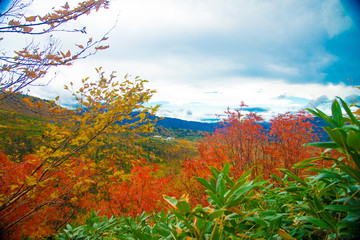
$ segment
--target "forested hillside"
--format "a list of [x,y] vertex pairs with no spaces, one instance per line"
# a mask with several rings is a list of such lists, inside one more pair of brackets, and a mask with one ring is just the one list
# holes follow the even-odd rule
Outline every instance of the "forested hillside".
[[[305,159],[315,159],[319,170],[323,174],[336,158],[320,157],[321,152],[316,148],[305,147],[304,144],[319,141],[311,115],[304,112],[280,115],[271,120],[269,129],[265,129],[260,116],[255,114],[243,114],[241,108],[233,112],[226,112],[228,116],[214,132],[204,134],[196,131],[155,127],[149,132],[136,131],[109,133],[96,142],[96,147],[88,147],[81,153],[71,157],[69,162],[58,170],[44,169],[44,162],[40,161],[45,149],[38,149],[38,145],[44,145],[44,136],[48,130],[64,123],[58,118],[50,122],[51,114],[37,114],[48,111],[39,103],[44,101],[23,96],[20,101],[27,110],[18,112],[8,107],[2,110],[1,126],[3,139],[2,149],[2,196],[6,203],[8,197],[32,187],[31,198],[26,196],[20,206],[16,204],[4,211],[4,223],[20,220],[7,231],[8,236],[21,237],[17,233],[35,237],[43,237],[55,234],[56,230],[66,225],[68,221],[82,223],[90,210],[101,211],[97,214],[135,217],[139,214],[170,210],[172,204],[175,209],[174,215],[164,214],[158,216],[163,222],[175,218],[184,218],[177,214],[195,214],[199,211],[209,212],[199,208],[191,209],[199,204],[209,207],[218,214],[208,218],[209,229],[203,231],[217,231],[222,232],[227,230],[218,228],[212,225],[232,212],[241,215],[239,211],[256,211],[246,194],[235,197],[238,207],[222,209],[218,198],[227,191],[209,187],[219,181],[220,173],[214,170],[226,168],[223,173],[225,188],[245,186],[249,195],[255,194],[267,198],[270,191],[283,191],[280,185],[306,184],[303,179],[308,173],[299,168],[293,169],[293,165]],[[272,234],[296,236],[314,234],[312,229],[300,234],[299,230],[290,231],[283,228],[279,222]],[[257,226],[262,230],[254,235],[261,234],[265,225],[252,218],[245,218],[244,227]],[[178,237],[195,234],[187,227]],[[91,221],[107,221],[92,214]],[[74,229],[67,225],[68,231],[86,231],[80,227]],[[257,187],[266,183],[270,185],[259,192]],[[33,212],[39,213],[25,219],[22,215]],[[176,198],[166,198],[170,205],[162,200],[164,194]],[[43,180],[37,172],[51,175]],[[61,112],[68,111],[49,103],[54,108]],[[149,231],[147,225],[143,225],[139,231]],[[125,220],[121,218],[112,224],[121,224]],[[176,205],[181,203],[187,210],[181,210]],[[203,182],[211,176],[215,182]],[[256,216],[260,217],[266,213],[255,212]],[[351,165],[351,159],[347,158],[346,163]],[[288,177],[292,177],[295,182],[289,182]],[[238,178],[239,185],[232,183]],[[171,234],[172,229],[168,229],[166,234]],[[128,221],[139,221],[129,217]],[[132,230],[121,230],[123,234]],[[325,120],[330,120],[319,114]],[[324,235],[330,234],[325,230]],[[109,227],[109,231],[116,231]]]

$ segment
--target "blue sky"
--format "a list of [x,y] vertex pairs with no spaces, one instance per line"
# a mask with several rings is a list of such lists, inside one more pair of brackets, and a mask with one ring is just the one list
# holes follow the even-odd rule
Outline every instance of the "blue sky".
[[[57,77],[48,87],[31,88],[31,94],[47,98],[61,97],[63,104],[71,103],[69,97],[61,90],[63,85],[70,81],[77,82],[93,73],[95,67],[103,66],[109,73],[115,69],[120,77],[128,74],[150,80],[148,87],[159,91],[152,99],[152,104],[161,104],[159,115],[199,121],[214,118],[225,111],[227,107],[237,108],[243,100],[249,106],[248,111],[257,111],[267,119],[280,113],[297,110],[314,105],[326,110],[336,95],[345,98],[359,98],[359,90],[354,89],[351,84],[360,85],[360,8],[357,0],[327,0],[321,1],[305,0],[301,1],[293,0],[181,0],[114,0],[109,10],[102,11],[88,18],[79,19],[78,26],[87,25],[88,36],[78,35],[75,39],[88,39],[89,35],[100,36],[118,20],[116,27],[111,33],[109,41],[110,49],[77,63],[73,67],[57,69]],[[54,5],[51,1],[35,0],[33,6],[35,10],[45,11],[44,4]],[[74,35],[62,35],[64,47],[73,42]]]

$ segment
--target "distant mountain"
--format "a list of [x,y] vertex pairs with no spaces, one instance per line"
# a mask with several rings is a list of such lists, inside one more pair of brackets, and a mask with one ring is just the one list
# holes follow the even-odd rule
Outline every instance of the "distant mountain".
[[[2,97],[0,103],[0,109],[6,109],[23,114],[31,116],[39,116],[39,108],[32,108],[28,106],[24,103],[23,98],[28,98],[32,103],[46,105],[49,101],[42,99],[30,96],[26,96],[21,94],[15,94],[7,96],[9,97],[7,98]],[[181,129],[197,131],[208,132],[212,132],[220,127],[219,123],[211,123],[191,121],[183,120],[175,118],[165,117],[162,118],[153,116],[152,119],[158,118],[157,126],[160,126],[167,129]],[[326,124],[323,120],[315,116],[311,121],[315,126],[315,131],[318,135],[321,141],[327,141],[327,135],[323,129]],[[259,123],[264,127],[265,132],[269,131],[271,127],[271,124],[267,122],[263,122]],[[46,115],[43,111],[41,115]],[[0,97],[2,96],[0,93]]]
[[[157,126],[161,126],[168,129],[170,128],[179,129],[196,130],[194,131],[212,132],[216,130],[216,129],[220,127],[219,123],[208,123],[192,121],[188,121],[175,118],[164,117],[163,120],[158,119],[160,120],[157,122]],[[319,137],[320,141],[327,141],[328,139],[327,135],[323,128],[327,125],[326,124],[323,120],[317,117],[315,117],[311,120],[311,123],[315,125],[314,131],[317,136]],[[266,132],[270,131],[271,125],[270,123],[266,122],[259,123],[263,126],[263,130]]]
[[159,118],[157,125],[167,128],[174,128],[192,130],[208,132],[213,132],[216,128],[220,127],[218,123],[208,123],[192,121],[183,120],[175,118],[165,117],[162,119]]

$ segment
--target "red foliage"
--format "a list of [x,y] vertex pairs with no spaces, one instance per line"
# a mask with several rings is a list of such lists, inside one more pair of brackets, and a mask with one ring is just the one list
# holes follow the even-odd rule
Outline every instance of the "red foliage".
[[[319,154],[319,149],[311,148],[303,146],[305,143],[316,142],[320,140],[314,133],[315,126],[309,120],[313,118],[310,114],[306,114],[303,110],[295,114],[286,113],[278,116],[270,120],[271,128],[269,134],[271,138],[271,142],[266,149],[266,153],[268,156],[268,160],[266,164],[266,169],[277,172],[275,168],[284,168],[291,169],[294,164],[300,161]],[[296,174],[300,174],[300,170],[292,169]]]
[[[314,132],[314,125],[310,122],[311,116],[302,112],[294,114],[287,113],[274,118],[270,121],[271,125],[270,130],[266,130],[260,123],[263,119],[255,113],[243,114],[242,109],[246,104],[242,104],[240,109],[233,112],[229,111],[225,112],[228,117],[222,121],[223,127],[208,135],[201,141],[198,149],[199,153],[199,157],[194,159],[185,159],[183,166],[182,183],[183,189],[189,193],[193,200],[194,204],[206,204],[205,194],[193,178],[197,176],[204,177],[211,175],[208,166],[210,166],[221,169],[226,162],[230,162],[231,166],[231,175],[236,178],[240,176],[243,172],[251,169],[252,177],[262,176],[265,179],[269,179],[271,173],[281,175],[277,168],[286,168],[293,171],[292,167],[295,163],[320,153],[318,149],[311,149],[302,145],[305,143],[319,141]],[[295,171],[296,175],[301,172]]]
[[[55,232],[60,227],[76,212],[81,208],[74,199],[78,197],[86,197],[84,189],[89,189],[91,186],[90,176],[95,172],[91,171],[84,171],[84,167],[88,164],[83,162],[78,159],[73,159],[67,167],[43,174],[42,170],[43,166],[42,162],[29,156],[22,162],[18,163],[14,163],[8,160],[4,154],[0,152],[1,169],[0,186],[0,192],[2,208],[0,214],[1,223],[0,225],[3,229],[10,226],[7,233],[6,239],[21,239],[22,235],[37,238],[43,237]],[[75,191],[74,188],[79,181],[79,176],[81,176],[82,186],[83,191]],[[5,206],[6,202],[12,203]],[[38,168],[41,171],[33,171]]]
[[162,195],[174,195],[175,193],[171,183],[171,177],[156,177],[159,171],[159,165],[155,164],[149,164],[142,160],[140,162],[135,164],[131,171],[131,173],[127,180],[123,180],[120,184],[112,184],[109,188],[109,198],[108,205],[111,210],[111,213],[115,215],[124,215],[135,216],[142,213],[144,211],[148,212],[159,211],[164,208],[162,200]]
[[[162,200],[162,194],[175,195],[174,190],[171,186],[171,177],[157,177],[159,166],[155,164],[148,164],[143,160],[136,163],[128,176],[124,178],[124,173],[118,170],[114,162],[109,163],[101,166],[90,160],[72,159],[70,163],[55,172],[44,176],[47,180],[40,184],[38,173],[33,170],[42,167],[41,163],[30,156],[21,163],[13,163],[0,151],[0,187],[1,205],[9,196],[15,196],[29,184],[35,187],[25,195],[16,200],[14,204],[0,211],[0,228],[5,228],[19,219],[22,219],[6,231],[5,239],[21,239],[22,235],[34,238],[42,238],[56,232],[62,226],[69,220],[83,221],[90,209],[101,210],[101,214],[114,215],[129,215],[134,216],[144,211],[151,212],[163,209]],[[27,214],[37,209],[36,213],[28,217]]]

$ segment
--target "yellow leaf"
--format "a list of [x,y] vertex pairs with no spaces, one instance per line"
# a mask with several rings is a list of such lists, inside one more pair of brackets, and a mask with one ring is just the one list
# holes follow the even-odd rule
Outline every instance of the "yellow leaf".
[[284,230],[280,228],[276,231],[282,239],[291,240],[295,240],[297,239],[293,237],[288,233]]
[[27,185],[32,186],[36,185],[37,183],[37,179],[33,176],[26,176],[26,181]]
[[39,108],[43,108],[43,105],[38,99],[36,107]]
[[56,55],[50,54],[49,54],[45,57],[50,60],[55,59]]
[[55,192],[51,193],[51,198],[53,199],[58,198],[58,194],[55,190]]
[[142,119],[140,120],[144,120],[144,119],[146,116],[147,115],[143,112],[139,114],[139,117]]
[[11,185],[10,188],[12,190],[16,189],[18,186],[19,185]]
[[24,98],[22,99],[28,106],[33,107],[35,106],[31,101],[29,98]]
[[32,31],[34,29],[32,27],[22,26],[24,27],[20,27],[22,28],[24,32],[28,33]]
[[95,47],[96,50],[103,50],[109,48],[109,45],[105,46],[103,46]]
[[239,207],[230,207],[232,208],[228,208],[227,210],[241,215],[244,216],[244,214]]
[[12,20],[7,24],[11,26],[16,26],[20,25],[20,22],[18,21]]

